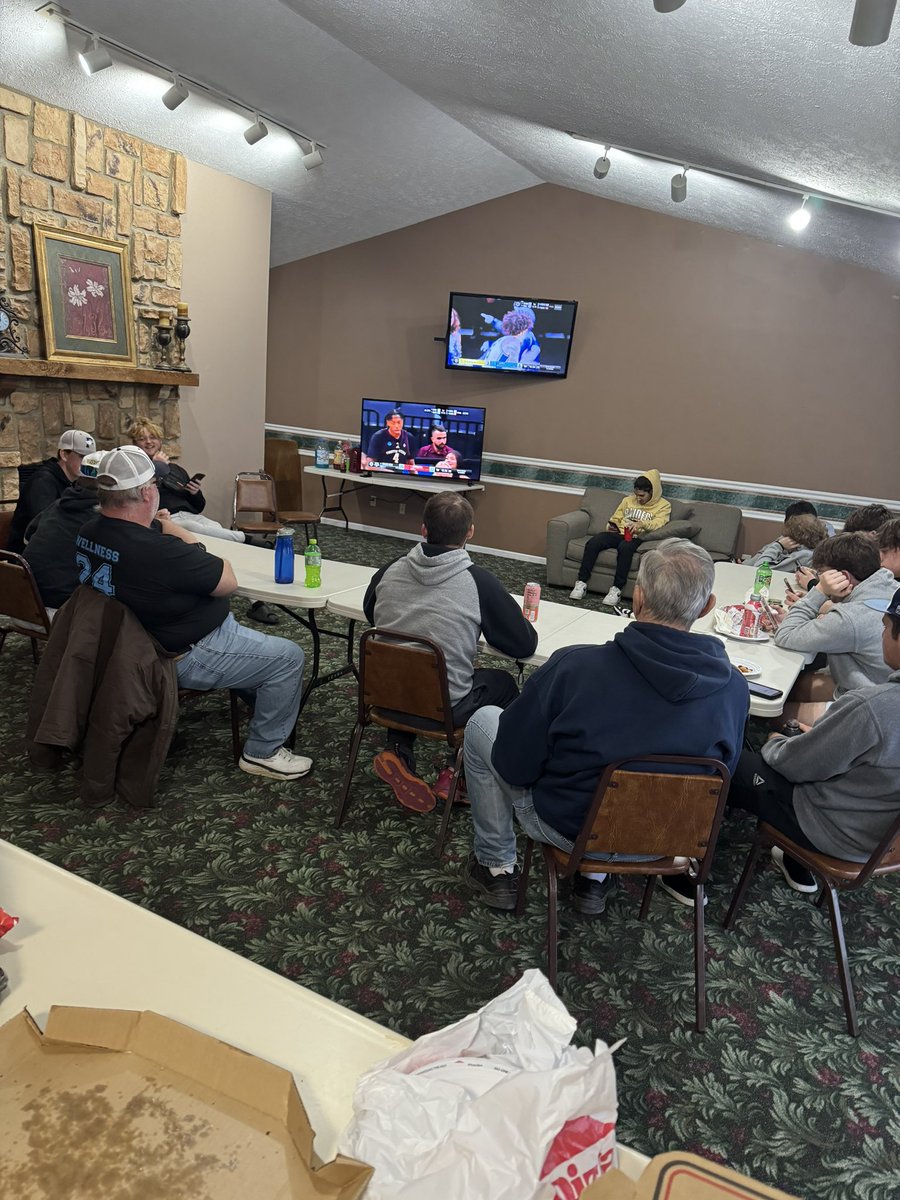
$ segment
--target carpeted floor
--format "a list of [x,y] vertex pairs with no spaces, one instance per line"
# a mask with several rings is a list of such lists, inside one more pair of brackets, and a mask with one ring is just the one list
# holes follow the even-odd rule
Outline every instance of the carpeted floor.
[[[535,875],[528,910],[521,920],[484,909],[470,898],[461,878],[471,836],[466,811],[455,813],[447,852],[440,862],[430,854],[436,817],[408,814],[375,778],[365,744],[343,828],[333,829],[334,807],[355,710],[353,681],[341,680],[316,691],[303,716],[297,746],[316,759],[311,777],[291,786],[250,778],[232,767],[226,704],[217,695],[184,711],[177,742],[164,771],[156,810],[80,809],[74,774],[36,774],[24,754],[23,735],[32,668],[28,642],[12,636],[0,658],[4,716],[0,733],[0,836],[411,1037],[458,1019],[510,984],[525,968],[543,964],[544,889]],[[628,1039],[617,1055],[621,1141],[649,1154],[682,1147],[723,1161],[805,1198],[887,1200],[900,1194],[900,1124],[897,1117],[900,961],[896,883],[877,883],[843,905],[863,1031],[856,1041],[846,1035],[827,920],[807,899],[787,890],[772,867],[761,872],[735,931],[722,932],[721,921],[747,848],[748,821],[729,818],[720,841],[708,914],[710,1028],[703,1037],[692,1031],[691,913],[658,893],[646,923],[637,921],[640,885],[628,884],[600,919],[581,918],[566,908],[561,917],[560,993],[579,1024],[579,1041]],[[407,542],[328,527],[322,529],[325,557],[378,565],[410,548]],[[512,591],[543,575],[542,567],[476,554]],[[311,644],[306,630],[284,616],[275,631]],[[343,643],[325,638],[327,660],[339,663]],[[544,588],[545,599],[565,600],[565,591]],[[608,701],[598,680],[597,703]]]

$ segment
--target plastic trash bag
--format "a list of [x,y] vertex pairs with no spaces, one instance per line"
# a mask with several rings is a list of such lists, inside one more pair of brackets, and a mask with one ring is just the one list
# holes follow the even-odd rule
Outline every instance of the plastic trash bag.
[[613,1164],[617,1102],[612,1051],[600,1040],[593,1051],[569,1045],[577,1026],[540,971],[529,969],[515,985],[474,1014],[425,1037],[360,1077],[354,1097],[354,1116],[341,1141],[340,1151],[375,1167],[365,1200],[435,1200],[439,1197],[496,1200],[574,1200],[591,1181]]

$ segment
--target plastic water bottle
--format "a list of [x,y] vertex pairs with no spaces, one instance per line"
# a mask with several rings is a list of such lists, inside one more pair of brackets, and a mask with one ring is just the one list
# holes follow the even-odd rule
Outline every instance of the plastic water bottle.
[[320,440],[317,444],[315,450],[315,466],[318,468],[328,468],[329,464],[329,455],[328,448],[324,441]]
[[294,530],[289,527],[283,527],[278,530],[276,537],[274,561],[274,579],[277,584],[289,584],[294,582]]
[[757,566],[753,590],[753,594],[768,599],[769,591],[772,579],[772,568],[769,562],[764,560]]
[[321,587],[321,551],[316,540],[311,538],[304,553],[305,563],[305,586],[310,589]]

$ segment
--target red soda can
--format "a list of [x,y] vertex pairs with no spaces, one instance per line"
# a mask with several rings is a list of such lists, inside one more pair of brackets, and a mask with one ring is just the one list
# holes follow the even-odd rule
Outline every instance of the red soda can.
[[744,605],[740,629],[740,636],[747,638],[757,638],[759,633],[760,619],[760,610],[751,603]]
[[523,614],[528,621],[532,623],[536,622],[538,618],[538,613],[541,590],[539,583],[531,581],[525,585],[523,600]]

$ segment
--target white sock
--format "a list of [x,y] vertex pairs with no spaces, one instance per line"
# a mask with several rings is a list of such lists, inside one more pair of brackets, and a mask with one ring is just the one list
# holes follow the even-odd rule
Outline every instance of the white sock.
[[607,873],[582,873],[583,877],[599,882],[603,882],[607,877]]
[[513,874],[514,870],[514,866],[504,866],[502,867],[489,867],[490,874],[494,877],[497,877],[506,874]]

